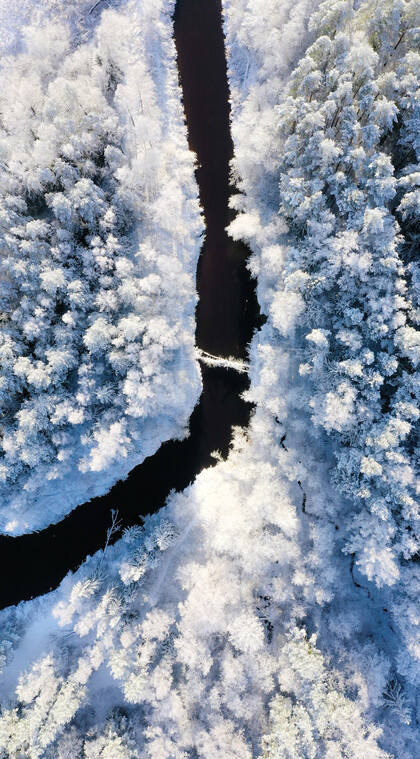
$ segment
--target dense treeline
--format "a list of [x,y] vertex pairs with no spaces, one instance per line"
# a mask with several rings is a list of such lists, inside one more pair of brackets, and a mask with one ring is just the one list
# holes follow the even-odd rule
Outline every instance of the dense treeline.
[[[335,479],[344,494],[357,504],[347,548],[364,574],[380,586],[397,581],[401,560],[410,560],[419,550],[419,516],[415,500],[416,425],[419,415],[418,365],[420,357],[420,340],[418,308],[418,265],[413,254],[418,243],[419,179],[420,144],[418,140],[420,57],[418,53],[420,10],[417,2],[367,4],[354,13],[350,3],[323,4],[312,18],[310,27],[318,36],[293,73],[286,98],[277,111],[279,133],[284,143],[279,165],[279,209],[296,241],[289,249],[282,281],[282,293],[294,312],[290,319],[302,333],[303,356],[298,373],[310,377],[313,390],[308,401],[314,422],[332,437],[337,461]],[[274,317],[281,332],[286,333],[292,326],[284,317],[280,299]]]
[[[320,523],[331,523],[336,549],[344,553],[334,606],[343,602],[348,575],[364,601],[378,650],[390,657],[395,680],[391,690],[401,707],[406,696],[414,706],[419,678],[419,620],[416,606],[419,586],[418,433],[419,290],[418,248],[419,188],[419,3],[400,0],[379,3],[328,0],[320,4],[305,0],[292,6],[226,0],[228,41],[230,54],[235,152],[233,174],[242,193],[231,200],[241,214],[231,226],[232,235],[249,240],[254,253],[250,266],[258,281],[258,297],[270,320],[255,348],[254,370],[266,386],[254,388],[252,397],[276,415],[284,430],[284,445],[292,441],[306,469],[306,489],[313,477],[306,456],[318,448],[329,465],[324,498],[308,499],[304,509]],[[411,755],[403,728],[396,744],[389,734],[384,744],[399,756]],[[286,86],[280,75],[293,61],[295,66]],[[312,9],[305,40],[303,20]],[[325,636],[325,651],[335,645]],[[277,354],[278,380],[273,369]]]
[[[24,51],[4,63],[2,74],[0,150],[1,317],[0,330],[1,443],[2,523],[8,532],[20,532],[48,524],[93,494],[104,490],[170,436],[182,434],[201,386],[194,353],[195,268],[201,230],[192,159],[188,152],[179,103],[170,99],[178,86],[173,78],[166,83],[168,101],[163,109],[149,57],[158,56],[146,34],[140,44],[139,29],[126,14],[109,14],[109,21],[100,23],[92,40],[72,50],[69,26],[53,22],[24,30]],[[159,24],[159,8],[144,16],[145,25]],[[170,61],[174,53],[163,36],[164,54]],[[55,502],[58,487],[64,496]],[[115,40],[109,30],[115,24]]]

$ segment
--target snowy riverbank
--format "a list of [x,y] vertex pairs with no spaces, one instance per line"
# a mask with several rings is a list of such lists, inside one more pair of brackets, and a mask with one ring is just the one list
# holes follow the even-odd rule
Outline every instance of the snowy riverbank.
[[[15,535],[43,528],[65,516],[75,506],[105,492],[167,439],[183,437],[201,390],[201,378],[194,347],[196,291],[195,277],[203,227],[198,204],[193,155],[188,151],[172,36],[172,3],[146,4],[132,1],[116,11],[105,9],[95,25],[85,5],[64,15],[59,6],[40,5],[40,22],[23,30],[22,50],[3,62],[4,85],[0,105],[3,115],[2,156],[8,167],[1,176],[3,253],[2,270],[10,285],[2,297],[1,349],[3,358],[1,380],[3,410],[0,526],[4,532]],[[90,21],[85,30],[79,18]]]

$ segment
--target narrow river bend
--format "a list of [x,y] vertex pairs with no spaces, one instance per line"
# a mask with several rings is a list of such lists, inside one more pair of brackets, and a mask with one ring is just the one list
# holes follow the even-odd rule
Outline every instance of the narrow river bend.
[[[228,209],[229,185],[229,164],[233,151],[230,129],[229,95],[221,15],[221,0],[177,0],[174,21],[180,80],[182,87],[190,147],[197,155],[199,167],[196,172],[206,223],[206,236],[200,257],[197,275],[198,298],[196,340],[198,347],[217,355],[244,357],[253,332],[261,323],[254,285],[246,268],[247,248],[227,238],[225,228],[231,217]],[[125,481],[117,483],[108,494],[80,506],[61,522],[40,532],[14,538],[0,536],[0,569],[1,573],[0,608],[44,593],[57,586],[69,570],[75,570],[87,556],[103,546],[110,521],[110,508],[117,508],[123,526],[136,524],[139,515],[153,512],[162,507],[170,490],[183,490],[203,468],[214,464],[211,453],[218,449],[225,458],[228,452],[232,425],[248,425],[251,407],[241,399],[241,394],[248,386],[248,376],[232,370],[202,366],[203,392],[190,420],[190,436],[184,440],[164,443],[157,452],[133,470]]]

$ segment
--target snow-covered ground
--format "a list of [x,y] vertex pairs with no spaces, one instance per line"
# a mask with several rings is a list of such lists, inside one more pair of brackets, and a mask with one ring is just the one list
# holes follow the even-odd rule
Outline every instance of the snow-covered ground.
[[[379,734],[371,719],[382,705],[382,690],[386,687],[389,663],[366,644],[366,623],[353,585],[347,581],[340,606],[335,606],[334,626],[341,625],[340,640],[350,635],[360,643],[347,657],[344,649],[332,665],[317,646],[313,620],[325,616],[337,583],[337,558],[332,554],[334,527],[318,520],[323,509],[332,510],[331,494],[325,491],[321,460],[306,457],[305,465],[299,462],[296,451],[281,444],[282,430],[270,411],[259,409],[247,434],[238,431],[228,460],[202,472],[190,488],[169,498],[168,505],[139,528],[128,529],[120,541],[90,559],[54,593],[0,614],[5,664],[0,685],[0,699],[5,707],[0,722],[0,748],[6,757],[18,755],[56,759],[89,757],[171,759],[198,756],[203,759],[249,759],[260,756],[296,756],[303,739],[316,757],[334,756],[386,758],[377,744]],[[280,348],[269,356],[285,379]],[[297,743],[294,753],[274,753],[274,748]],[[21,706],[18,714],[13,708],[15,688]]]
[[[166,506],[139,528],[129,529],[115,545],[89,559],[52,594],[1,613],[4,668],[0,686],[0,700],[5,706],[0,721],[0,745],[6,758],[19,756],[47,759],[299,759],[419,759],[418,638],[418,576],[412,562],[399,563],[399,583],[378,587],[362,574],[363,565],[347,551],[355,511],[354,499],[344,497],[333,474],[343,436],[330,434],[308,404],[313,394],[312,371],[321,391],[331,391],[319,378],[326,329],[311,320],[328,316],[325,296],[319,297],[319,310],[306,317],[307,302],[285,277],[295,273],[293,253],[301,241],[280,203],[278,183],[291,167],[282,166],[284,143],[279,132],[275,107],[300,94],[312,102],[298,76],[305,74],[307,87],[314,80],[305,47],[318,39],[313,55],[334,38],[344,51],[336,66],[347,65],[345,51],[369,39],[378,47],[371,25],[351,17],[351,3],[326,0],[309,33],[305,24],[317,3],[224,0],[233,106],[234,167],[242,194],[234,199],[242,213],[232,225],[232,233],[249,241],[253,252],[251,268],[258,277],[258,298],[268,321],[252,341],[249,360],[251,387],[247,395],[257,406],[248,431],[237,431],[228,460],[202,472],[185,492],[170,496]],[[398,22],[397,8],[409,11],[400,23],[415,22],[416,3],[387,2],[375,7],[385,18],[368,14],[389,46],[407,55],[390,25]],[[288,74],[293,70],[295,91],[287,90]],[[309,358],[314,363],[308,372],[298,370]],[[334,413],[337,419],[346,398],[340,398]],[[313,167],[314,178],[322,176],[320,166]]]
[[195,276],[203,229],[194,174],[194,156],[188,151],[172,35],[172,1],[148,2],[129,0],[111,9],[104,2],[90,13],[93,3],[42,2],[31,14],[29,4],[7,16],[4,3],[0,8],[3,51],[13,53],[3,59],[2,74],[0,147],[3,166],[0,182],[3,287],[0,328],[2,429],[0,473],[0,529],[12,535],[43,528],[89,498],[105,493],[165,440],[185,436],[189,417],[201,391],[201,376],[194,348],[196,291]]

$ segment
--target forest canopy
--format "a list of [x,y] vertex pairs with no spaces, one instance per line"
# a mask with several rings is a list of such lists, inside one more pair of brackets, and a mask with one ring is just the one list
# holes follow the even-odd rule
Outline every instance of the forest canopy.
[[[88,498],[104,491],[168,437],[182,436],[201,386],[194,350],[195,269],[202,228],[193,171],[193,158],[187,147],[174,65],[174,56],[163,9],[132,9],[105,12],[91,39],[73,49],[70,25],[58,22],[23,28],[23,51],[3,62],[0,101],[0,234],[1,238],[0,359],[1,436],[0,441],[1,529],[14,533],[45,526]],[[170,66],[163,107],[156,77],[156,64]]]
[[[223,0],[224,24],[232,107],[233,179],[237,186],[230,205],[238,212],[229,229],[233,238],[248,241],[251,251],[249,266],[257,281],[257,295],[266,322],[254,335],[249,351],[250,387],[245,396],[255,406],[248,429],[235,429],[228,458],[201,472],[184,492],[172,492],[163,508],[89,559],[52,594],[1,612],[0,755],[4,759],[290,759],[419,759],[420,641],[418,539],[418,333],[419,89],[420,4],[411,0]],[[92,351],[102,338],[92,333]]]

